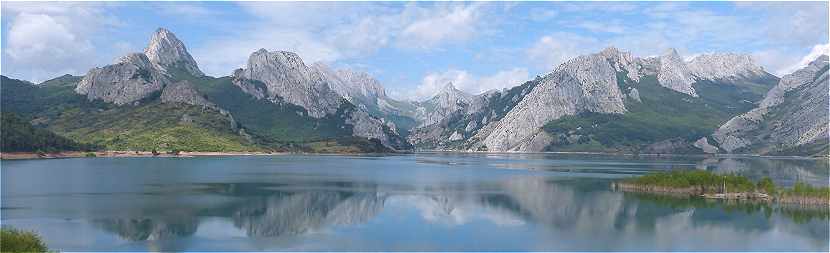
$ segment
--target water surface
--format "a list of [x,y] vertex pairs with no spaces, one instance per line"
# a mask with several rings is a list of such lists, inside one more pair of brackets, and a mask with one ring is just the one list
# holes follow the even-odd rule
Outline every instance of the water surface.
[[384,156],[334,156],[294,155],[239,157],[160,158],[85,158],[46,160],[2,161],[2,225],[37,231],[53,250],[80,251],[146,251],[259,250],[448,251],[488,250],[512,251],[559,250],[583,251],[602,250],[626,251],[677,250],[828,251],[828,209],[804,210],[778,206],[747,205],[616,192],[608,187],[613,180],[658,170],[699,169],[741,174],[757,179],[769,175],[777,184],[791,185],[798,181],[826,186],[830,177],[827,160],[742,157],[720,158],[601,156],[540,154],[450,154],[440,153]]

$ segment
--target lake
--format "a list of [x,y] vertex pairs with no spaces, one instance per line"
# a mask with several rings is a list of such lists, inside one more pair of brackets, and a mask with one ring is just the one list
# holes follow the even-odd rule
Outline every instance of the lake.
[[731,251],[828,251],[828,210],[755,205],[617,192],[610,189],[611,181],[652,171],[679,169],[703,169],[725,173],[736,173],[758,179],[768,175],[778,184],[791,185],[798,181],[826,186],[830,177],[827,160],[747,157],[704,158],[700,157],[645,157],[599,155],[422,153],[382,156],[294,155],[175,158],[90,158],[2,161],[2,225],[38,232],[53,251],[198,251],[213,250],[236,251],[338,251],[494,251],[697,251],[708,250]]

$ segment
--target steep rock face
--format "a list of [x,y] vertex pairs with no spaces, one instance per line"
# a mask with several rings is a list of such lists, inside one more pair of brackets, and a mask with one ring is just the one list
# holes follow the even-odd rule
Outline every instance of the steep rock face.
[[482,140],[481,144],[489,151],[534,151],[526,148],[534,145],[522,145],[538,135],[545,123],[565,115],[572,115],[582,112],[621,113],[626,111],[623,101],[624,96],[618,87],[615,69],[601,53],[585,56],[580,56],[561,65],[553,72],[542,79],[540,83],[526,96],[502,120],[490,124],[495,124],[491,130],[479,132],[476,137]]
[[349,116],[345,123],[352,125],[353,136],[357,136],[376,139],[380,140],[382,145],[395,149],[400,149],[407,146],[402,139],[396,138],[397,136],[390,127],[385,124],[382,120],[373,117],[363,110],[359,110],[350,111]]
[[313,63],[311,67],[321,74],[327,81],[331,90],[344,98],[348,101],[374,115],[381,116],[384,114],[389,114],[410,117],[414,117],[414,107],[404,101],[398,101],[389,97],[386,93],[385,89],[379,81],[367,73],[354,71],[347,69],[334,70],[322,63]]
[[[321,118],[325,115],[335,113],[342,102],[341,97],[331,90],[323,74],[305,65],[300,57],[296,53],[281,51],[269,52],[263,48],[250,55],[246,68],[234,71],[234,80],[236,84],[246,91],[257,97],[263,97],[272,101],[283,101],[300,106],[306,109],[310,117]],[[259,87],[258,83],[264,85]]]
[[[622,93],[622,98],[634,108],[642,108],[644,101],[655,101],[666,97],[648,97],[666,91],[668,96],[675,96],[681,103],[671,105],[690,109],[687,103],[718,107],[714,109],[702,109],[697,111],[721,112],[722,107],[726,113],[733,111],[743,112],[750,109],[736,106],[732,101],[751,103],[759,98],[778,78],[766,72],[747,55],[731,54],[711,54],[698,56],[695,60],[687,62],[673,49],[658,57],[639,58],[610,46],[595,55],[581,57],[593,57],[597,60],[585,66],[596,66],[594,72],[603,74],[574,81],[587,89],[579,91],[575,85],[567,86],[552,80],[554,74],[562,77],[561,69],[567,69],[568,62],[541,80],[528,81],[533,84],[521,90],[533,90],[532,96],[526,92],[512,91],[496,92],[490,97],[476,96],[468,103],[461,103],[463,109],[456,108],[452,113],[436,113],[432,110],[424,110],[438,114],[434,120],[413,130],[408,140],[420,148],[487,150],[500,151],[504,150],[541,151],[532,147],[543,147],[547,136],[539,134],[539,127],[554,119],[583,112],[628,112],[616,95]],[[604,92],[614,99],[600,100],[596,103],[582,102],[586,96],[592,99],[603,97]],[[684,151],[695,149],[692,145],[693,140],[678,140]],[[457,133],[463,136],[463,143],[448,140]],[[729,67],[727,69],[712,69],[706,65]],[[650,83],[667,88],[651,89]],[[589,87],[598,85],[602,87],[591,92]],[[507,120],[515,122],[504,125]],[[640,118],[631,120],[648,120]]]
[[361,97],[369,101],[387,97],[384,87],[375,78],[364,72],[357,72],[345,69],[339,69],[336,74],[349,85],[342,91],[338,91],[339,94],[348,94],[349,97]]
[[196,90],[190,81],[185,80],[183,81],[177,82],[166,86],[162,91],[160,99],[161,98],[162,103],[181,103],[191,105],[202,106],[211,108],[215,108],[215,104],[209,101],[201,94]]
[[88,100],[101,100],[119,105],[133,103],[161,90],[166,85],[172,82],[172,78],[168,70],[175,68],[183,70],[194,76],[203,76],[196,63],[187,51],[183,43],[176,38],[174,34],[163,28],[159,28],[152,37],[144,53],[132,53],[118,59],[115,64],[92,69],[88,73],[77,85],[75,91],[80,94],[87,95]]
[[147,48],[143,51],[151,63],[159,70],[166,72],[171,68],[178,68],[194,76],[203,76],[204,74],[200,71],[196,62],[188,52],[182,42],[171,32],[163,28],[158,28],[152,37]]
[[756,64],[752,58],[748,55],[744,55],[731,53],[724,53],[722,54],[704,54],[696,57],[688,63],[688,68],[692,75],[699,79],[717,80],[722,79],[749,79],[767,75],[763,68]]
[[[329,116],[337,116],[339,109],[344,106],[348,109],[342,112],[346,123],[352,126],[352,136],[379,139],[383,145],[395,149],[404,148],[408,146],[400,141],[394,129],[388,129],[388,123],[369,114],[366,107],[356,103],[348,102],[348,98],[354,98],[353,93],[361,96],[380,95],[386,95],[379,83],[366,85],[368,91],[355,92],[354,86],[357,79],[361,78],[365,81],[369,79],[368,75],[342,77],[323,64],[317,63],[310,66],[305,65],[299,56],[291,52],[280,51],[270,52],[264,49],[260,49],[252,54],[245,69],[237,69],[233,75],[233,83],[243,91],[259,99],[265,99],[275,103],[290,103],[304,108],[309,116],[320,119]],[[346,95],[342,96],[335,91],[339,89]]]
[[645,59],[646,61],[656,65],[656,69],[657,78],[660,84],[665,87],[697,98],[697,94],[692,85],[694,82],[691,72],[686,64],[675,49],[671,49],[662,55],[656,58]]
[[145,55],[140,53],[134,53],[121,57],[114,65],[110,65],[100,68],[95,68],[89,71],[87,75],[79,82],[75,90],[79,94],[86,95],[89,100],[101,100],[119,105],[131,103],[147,97],[149,95],[162,89],[169,81],[168,77],[162,74],[156,69]]
[[640,75],[640,66],[639,59],[633,56],[628,52],[624,52],[620,51],[616,48],[612,47],[609,47],[600,52],[600,54],[607,59],[617,72],[623,72],[627,73],[628,78],[634,81],[639,81]]
[[435,96],[428,100],[417,104],[417,107],[415,117],[420,122],[418,126],[427,126],[437,123],[446,118],[454,113],[463,111],[474,103],[474,96],[466,93],[455,88],[452,83],[447,83]]
[[708,139],[705,137],[703,137],[699,139],[692,145],[695,147],[700,149],[705,153],[709,154],[714,153],[718,153],[718,148],[708,143]]
[[782,78],[777,86],[770,90],[767,95],[757,108],[733,118],[720,127],[713,135],[714,139],[722,149],[728,152],[786,153],[803,154],[798,149],[803,146],[815,144],[826,150],[828,135],[828,112],[827,107],[830,102],[828,98],[828,55],[823,55],[804,68]]

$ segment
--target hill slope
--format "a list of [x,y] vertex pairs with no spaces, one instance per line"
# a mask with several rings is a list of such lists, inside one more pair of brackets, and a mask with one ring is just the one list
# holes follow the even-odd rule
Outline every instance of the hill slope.
[[30,123],[25,121],[18,116],[12,113],[4,113],[0,117],[2,119],[0,125],[0,152],[48,152],[70,150],[76,151],[85,150],[91,150],[97,148],[94,145],[82,144],[51,132],[47,130],[33,127]]

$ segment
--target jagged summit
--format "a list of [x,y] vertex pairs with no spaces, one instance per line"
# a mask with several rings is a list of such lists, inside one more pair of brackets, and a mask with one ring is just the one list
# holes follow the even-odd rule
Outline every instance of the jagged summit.
[[89,100],[100,100],[121,105],[135,102],[148,96],[161,89],[166,85],[170,83],[173,75],[169,71],[175,68],[196,76],[203,76],[195,61],[187,51],[183,43],[176,38],[174,34],[160,27],[152,36],[147,48],[141,53],[131,53],[118,58],[114,64],[98,68],[91,69],[78,84],[75,90],[78,94],[86,95]]
[[688,63],[690,71],[699,79],[710,79],[708,80],[737,78],[741,77],[750,78],[767,75],[762,66],[757,65],[750,55],[730,53],[716,53],[714,54],[706,54],[700,55],[694,58]]
[[678,52],[675,48],[667,48],[667,49],[663,51],[662,55],[665,56],[676,57],[680,57],[679,53]]
[[89,100],[101,100],[119,105],[132,103],[146,97],[155,92],[160,90],[169,82],[169,78],[153,67],[153,65],[145,54],[141,53],[132,53],[119,58],[116,64],[90,70],[78,84],[74,90],[79,94],[86,95]]
[[444,92],[452,92],[457,90],[452,82],[448,82],[442,87],[441,91]]
[[828,132],[828,55],[822,55],[803,68],[782,77],[777,85],[769,91],[758,107],[744,114],[734,117],[718,128],[712,136],[721,148],[729,153],[738,152],[755,151],[759,153],[798,152],[813,154],[819,151],[813,148],[825,146],[824,151],[819,155],[827,155],[826,149]]
[[185,46],[173,33],[166,29],[162,28],[158,28],[151,38],[147,48],[143,51],[150,61],[159,69],[163,71],[167,71],[171,68],[178,68],[195,76],[202,76],[205,74],[200,71],[196,62],[188,52]]
[[339,69],[336,74],[345,81],[352,84],[356,91],[362,95],[366,97],[373,98],[385,98],[387,97],[385,89],[378,80],[373,77],[365,72],[359,71],[355,71],[348,69]]
[[657,68],[657,78],[661,85],[670,89],[696,97],[698,96],[695,90],[692,86],[694,80],[689,69],[684,60],[678,53],[676,49],[670,48],[657,58],[658,63]]
[[254,96],[271,100],[282,100],[305,108],[310,116],[317,118],[336,112],[340,105],[340,96],[330,89],[324,74],[306,65],[296,53],[284,51],[268,51],[264,49],[259,49],[251,54],[245,68],[234,71],[234,78],[237,85],[250,92],[258,90],[258,86],[249,81],[257,81],[265,85],[264,94],[254,93]]

